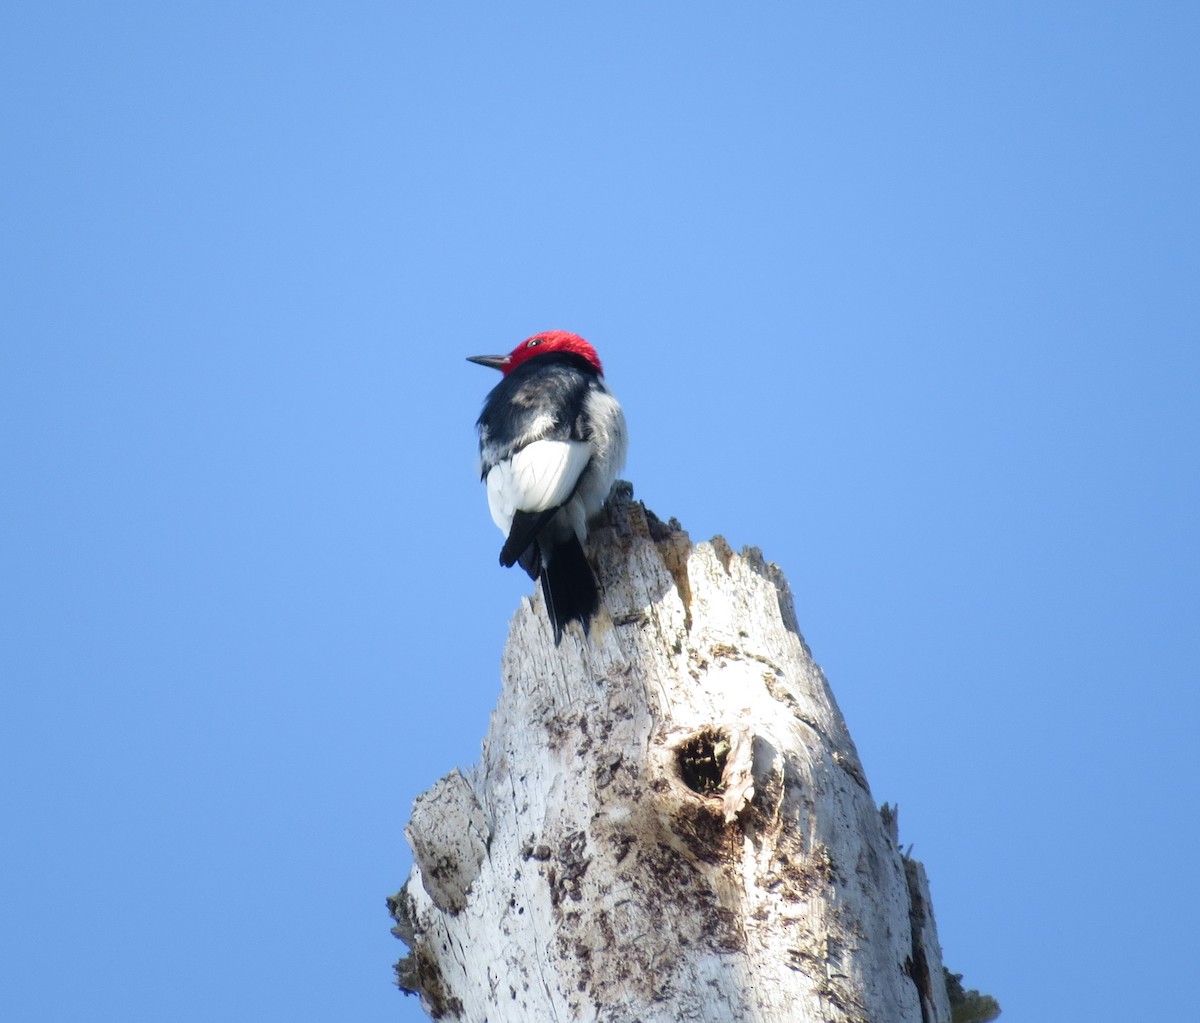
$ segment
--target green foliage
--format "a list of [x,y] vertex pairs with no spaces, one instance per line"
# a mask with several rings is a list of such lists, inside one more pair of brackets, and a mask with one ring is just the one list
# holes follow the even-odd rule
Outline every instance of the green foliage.
[[952,974],[949,970],[944,968],[945,979],[950,1002],[952,1023],[990,1023],[1000,1015],[1001,1009],[996,999],[989,995],[985,995],[976,990],[963,990],[962,974]]

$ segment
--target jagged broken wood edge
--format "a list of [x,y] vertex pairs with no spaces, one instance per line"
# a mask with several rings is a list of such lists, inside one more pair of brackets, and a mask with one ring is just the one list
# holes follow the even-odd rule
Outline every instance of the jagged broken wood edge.
[[[455,771],[417,801],[407,832],[414,849],[414,870],[405,889],[389,900],[399,936],[413,949],[397,966],[398,982],[435,1017],[537,1020],[565,1012],[576,1019],[738,1019],[738,1004],[803,1015],[800,999],[812,999],[814,1019],[941,1022],[950,1018],[924,870],[900,854],[892,810],[876,811],[857,753],[829,687],[800,635],[789,588],[781,573],[753,548],[735,554],[721,538],[694,545],[676,522],[664,523],[633,499],[628,484],[618,484],[589,546],[605,594],[588,641],[572,627],[556,650],[539,596],[522,601],[504,654],[504,686],[478,768],[469,777]],[[668,876],[686,907],[662,941],[644,907],[620,915],[609,904],[618,889],[646,899]],[[692,790],[683,774],[702,768],[704,743],[724,748],[714,787]],[[535,971],[525,941],[531,929],[552,936],[533,952],[548,961]],[[553,804],[554,786],[576,786],[566,805]],[[497,863],[515,866],[515,878],[499,877]],[[495,996],[507,983],[511,998]]]

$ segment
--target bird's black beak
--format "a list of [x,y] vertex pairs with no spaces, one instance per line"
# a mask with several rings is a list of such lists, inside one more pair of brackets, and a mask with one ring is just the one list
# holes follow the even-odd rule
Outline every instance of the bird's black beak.
[[507,355],[492,355],[490,356],[477,356],[467,357],[467,361],[499,370],[503,370],[508,363],[510,357]]

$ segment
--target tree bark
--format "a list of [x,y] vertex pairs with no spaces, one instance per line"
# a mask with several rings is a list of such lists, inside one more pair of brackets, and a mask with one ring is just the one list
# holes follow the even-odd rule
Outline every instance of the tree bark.
[[556,649],[539,595],[521,602],[503,657],[503,689],[476,769],[452,772],[417,799],[406,832],[414,853],[413,872],[389,906],[410,954],[396,966],[400,987],[418,995],[430,1016],[481,1023],[820,1021],[887,1023],[949,1023],[950,1013],[925,874],[899,847],[893,810],[876,808],[844,720],[798,629],[789,590],[778,570],[752,548],[735,555],[721,538],[693,545],[677,524],[658,521],[619,483],[589,545],[605,597],[587,641],[572,627]]

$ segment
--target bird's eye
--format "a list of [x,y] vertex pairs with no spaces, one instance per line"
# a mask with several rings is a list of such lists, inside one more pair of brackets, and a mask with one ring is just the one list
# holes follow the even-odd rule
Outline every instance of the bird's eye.
[[527,343],[526,347],[530,348],[535,347],[541,343],[543,339],[539,337],[535,337],[530,339]]

